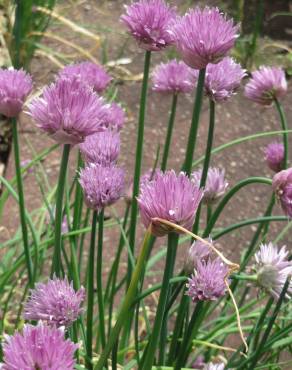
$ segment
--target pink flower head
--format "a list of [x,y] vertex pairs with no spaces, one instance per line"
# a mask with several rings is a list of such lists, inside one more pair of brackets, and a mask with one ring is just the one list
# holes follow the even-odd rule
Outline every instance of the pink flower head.
[[200,301],[205,301],[216,300],[225,294],[226,288],[225,281],[224,281],[228,273],[228,267],[222,262],[220,258],[216,258],[215,260],[202,261],[198,261],[197,266],[198,267],[194,270],[194,274],[188,280],[187,289],[188,287],[187,295],[190,296],[193,302]]
[[286,170],[283,170],[274,175],[273,179],[272,184],[273,189],[276,195],[279,200],[283,210],[287,216],[291,218],[292,216],[292,168],[290,168]]
[[107,73],[103,67],[92,62],[81,62],[81,63],[69,65],[64,67],[59,74],[60,77],[69,77],[69,78],[73,76],[78,78],[85,83],[94,89],[98,93],[102,93],[106,88],[112,79]]
[[107,129],[115,131],[120,131],[122,128],[124,124],[125,120],[125,112],[123,108],[118,104],[114,102],[112,103],[107,105],[106,113],[102,124],[105,130],[106,129]]
[[86,136],[91,135],[96,132],[103,131],[102,124],[105,117],[107,108],[104,99],[98,96],[86,85],[77,78],[60,78],[54,83],[44,89],[42,97],[34,99],[30,106],[30,113],[33,118],[41,129],[51,135],[53,139],[62,144],[77,144],[83,142]]
[[190,93],[194,88],[197,79],[198,73],[194,70],[187,66],[183,61],[172,60],[166,64],[162,63],[157,66],[153,72],[152,76],[153,90],[158,92],[167,93]]
[[85,162],[90,163],[100,164],[106,166],[112,164],[116,162],[120,152],[120,137],[117,132],[107,131],[103,131],[86,137],[84,142],[79,145],[80,150],[83,156]]
[[205,370],[224,370],[225,368],[225,364],[223,363],[213,364],[215,363],[208,363],[210,364],[206,364],[206,366],[202,369]]
[[204,359],[205,358],[201,355],[199,355],[196,359],[192,365],[192,369],[193,368],[197,370],[199,370],[204,369],[205,365],[206,365]]
[[164,0],[139,0],[141,1],[133,2],[130,6],[125,6],[126,14],[122,15],[120,19],[125,24],[129,31],[138,42],[140,47],[149,51],[158,51],[173,43],[173,36],[168,32],[176,17],[176,13],[175,8],[171,8]]
[[[199,240],[195,240],[190,247],[188,251],[187,262],[187,270],[193,271],[196,268],[199,261],[207,261],[212,251],[209,246],[205,243]],[[210,243],[212,243],[211,237],[206,240]]]
[[266,106],[270,106],[274,100],[282,97],[286,94],[287,90],[287,82],[285,77],[285,73],[282,69],[277,67],[273,67],[261,66],[257,71],[253,72],[251,78],[245,87],[245,96],[249,99],[259,104]]
[[[257,280],[259,285],[263,288],[275,298],[278,299],[281,293],[287,278],[292,276],[292,261],[288,261],[288,256],[289,252],[287,251],[285,246],[279,249],[271,243],[267,244],[261,244],[260,249],[255,255],[257,275]],[[291,281],[286,294],[286,298],[292,298],[292,286]]]
[[[211,166],[208,170],[207,178],[205,186],[204,191],[203,201],[208,204],[212,204],[218,200],[225,192],[228,186],[228,183],[225,179],[225,171],[218,168],[212,168]],[[192,173],[192,179],[198,188],[200,185],[202,173],[202,169],[199,170]]]
[[122,196],[124,191],[125,177],[123,170],[113,165],[106,167],[99,165],[94,164],[90,164],[80,171],[80,179],[79,181],[83,189],[85,197],[85,201],[88,207],[93,209],[99,212],[101,209],[114,203]]
[[83,312],[81,305],[85,297],[85,291],[82,286],[78,291],[74,290],[72,282],[70,284],[67,278],[61,279],[54,277],[53,279],[49,279],[47,283],[37,283],[34,289],[31,290],[29,298],[25,304],[24,309],[24,319],[37,321],[41,320],[51,325],[59,327],[62,326],[69,327],[78,317]]
[[75,344],[68,339],[64,340],[64,330],[61,328],[55,328],[44,325],[40,322],[37,326],[25,325],[22,334],[17,333],[12,336],[5,336],[5,341],[3,345],[4,363],[0,368],[4,370],[31,370],[35,369],[48,370],[74,370],[75,364],[74,353],[79,346]]
[[215,64],[209,64],[207,65],[205,81],[205,89],[206,95],[216,102],[220,102],[225,101],[233,95],[239,87],[242,79],[246,74],[244,70],[242,69],[240,64],[236,63],[233,58],[228,57],[224,57],[219,63]]
[[182,172],[177,175],[173,170],[164,173],[159,172],[152,181],[145,182],[140,188],[140,194],[137,199],[141,214],[141,218],[143,223],[146,228],[152,223],[152,233],[157,236],[163,236],[175,230],[158,222],[153,222],[153,218],[159,218],[170,221],[183,227],[189,229],[192,227],[198,206],[203,196],[203,191],[201,190]]
[[284,147],[283,143],[277,142],[273,142],[269,144],[268,144],[265,149],[265,159],[270,169],[276,172],[278,172],[282,170],[284,165]]
[[0,68],[0,113],[7,117],[17,117],[22,110],[24,102],[27,97],[30,93],[32,89],[32,80],[31,76],[22,69],[18,70],[12,68],[6,69]]
[[203,69],[210,63],[217,63],[224,58],[229,51],[234,45],[239,27],[233,23],[233,20],[229,20],[220,12],[218,8],[213,8],[205,7],[204,9],[196,8],[191,10],[178,20],[171,30],[171,34],[174,36],[177,48],[184,62],[194,69]]

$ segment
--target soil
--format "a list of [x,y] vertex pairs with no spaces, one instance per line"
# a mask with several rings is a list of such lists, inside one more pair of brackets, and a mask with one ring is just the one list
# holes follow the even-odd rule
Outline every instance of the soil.
[[[79,35],[57,22],[51,22],[48,32],[59,35],[81,46],[88,51],[94,49],[92,55],[101,61],[105,56],[108,61],[124,58],[130,58],[130,63],[124,66],[134,77],[143,70],[144,53],[126,33],[118,18],[123,11],[123,1],[87,1],[64,1],[55,9],[58,13],[102,36],[103,40],[103,48],[97,48],[91,39]],[[216,123],[214,147],[231,140],[256,133],[281,129],[278,115],[274,108],[262,108],[245,99],[241,90],[234,97],[216,107]],[[274,175],[266,166],[263,152],[264,146],[273,139],[267,138],[244,142],[212,156],[212,166],[225,168],[226,176],[231,187],[239,181],[250,176],[266,176],[270,178]],[[134,166],[138,110],[141,81],[122,81],[121,78],[118,82],[118,100],[127,110],[127,121],[121,133],[122,144],[119,165],[126,169],[128,182],[130,184]],[[144,144],[143,170],[145,171],[153,166],[158,145],[163,145],[171,101],[170,97],[159,95],[149,89]],[[247,218],[256,217],[264,213],[272,192],[271,188],[265,185],[251,185],[241,190],[230,202],[222,214],[218,223],[218,227],[226,226]],[[170,157],[168,167],[178,171],[183,163],[190,124],[193,96],[180,96],[178,106]],[[21,138],[21,160],[29,160],[32,156],[32,147],[37,153],[52,145],[53,141],[40,131],[27,115],[22,115],[19,130]],[[240,253],[247,245],[256,229],[255,225],[238,230],[218,240],[218,247],[235,262],[239,262]],[[54,80],[58,67],[44,56],[36,55],[31,63],[31,71],[37,89]],[[4,210],[4,217],[1,226],[1,240],[7,240],[12,236],[19,225],[17,207],[13,199],[9,199]],[[25,177],[25,194],[27,209],[33,210],[41,206],[41,196],[34,172]],[[198,158],[205,152],[208,128],[208,103],[206,98],[203,107],[194,160]],[[52,188],[56,182],[60,161],[60,150],[56,150],[45,159],[42,164]],[[80,61],[85,59],[69,47],[44,37],[44,44],[55,51],[70,55],[70,60]],[[106,230],[104,247],[105,261],[111,262],[115,256],[114,250],[119,232],[109,234]],[[291,89],[283,100],[283,105],[289,125],[292,119]],[[188,244],[184,244],[180,248],[176,266],[179,271],[183,265]],[[166,61],[169,51],[153,53],[152,68],[161,61]],[[146,281],[147,285],[161,280],[163,261],[155,267],[157,273]],[[267,239],[272,240],[275,236],[287,223],[273,223]],[[77,151],[73,149],[71,156],[69,178],[75,176]],[[11,155],[6,174],[8,180],[14,176],[13,157]],[[121,200],[115,207],[118,213],[122,214],[126,204]],[[289,232],[279,244],[292,243],[292,237]],[[142,226],[138,225],[137,241],[141,240],[144,230]],[[282,215],[280,207],[276,205],[273,214]],[[219,5],[219,1],[203,1],[204,4]],[[187,8],[186,2],[178,1],[179,8]],[[156,250],[166,242],[163,237],[159,242]],[[109,264],[105,262],[104,271],[105,276]],[[112,215],[113,211],[109,208],[108,213]],[[292,153],[289,154],[291,164]]]

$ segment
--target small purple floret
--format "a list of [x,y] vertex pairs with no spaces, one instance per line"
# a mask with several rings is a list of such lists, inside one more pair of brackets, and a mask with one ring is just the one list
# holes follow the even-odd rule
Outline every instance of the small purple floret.
[[226,364],[222,363],[215,364],[211,362],[212,363],[210,363],[206,365],[205,366],[203,369],[204,370],[223,370],[225,369],[225,365]]
[[200,301],[205,301],[216,300],[222,296],[225,295],[226,287],[224,279],[225,279],[228,273],[228,267],[222,262],[220,258],[216,258],[215,260],[202,261],[198,261],[197,266],[198,267],[194,270],[194,274],[188,280],[187,289],[188,287],[187,295],[190,296],[193,302]]
[[278,67],[273,67],[261,66],[257,71],[253,72],[251,78],[245,87],[245,96],[249,99],[259,104],[266,106],[270,106],[274,100],[282,97],[286,94],[287,90],[287,83],[284,70]]
[[44,89],[42,97],[34,99],[29,107],[31,115],[41,129],[49,134],[53,139],[62,144],[77,144],[83,142],[86,136],[90,135],[103,130],[102,126],[107,112],[107,106],[104,99],[98,96],[85,84],[76,78],[60,78],[54,83]]
[[207,65],[205,81],[205,92],[208,97],[216,102],[220,102],[225,101],[233,95],[234,95],[240,85],[242,78],[246,75],[245,70],[242,69],[240,64],[236,63],[231,57],[226,57],[216,64],[209,64]]
[[24,307],[24,318],[27,320],[31,320],[36,321],[41,320],[50,325],[53,325],[58,327],[62,326],[69,327],[78,317],[83,312],[81,305],[85,297],[85,291],[82,286],[78,291],[74,290],[72,282],[70,284],[67,278],[61,279],[54,277],[53,279],[49,279],[47,283],[37,283],[34,289],[31,290],[29,298]]
[[[255,254],[257,277],[258,284],[274,297],[275,299],[279,299],[279,297],[283,288],[287,278],[292,275],[292,261],[288,260],[289,253],[284,245],[281,249],[271,243],[266,244],[261,244],[259,251]],[[292,286],[291,281],[286,294],[286,298],[292,298]]]
[[125,24],[129,31],[136,40],[141,48],[150,51],[158,51],[166,47],[174,42],[173,36],[169,32],[170,29],[176,18],[176,13],[175,8],[170,7],[164,0],[139,0],[141,1],[133,2],[131,5],[125,6],[126,14],[122,15],[120,19]]
[[125,175],[123,170],[113,165],[106,167],[100,165],[90,164],[80,171],[80,177],[79,181],[83,189],[85,197],[85,201],[88,207],[99,212],[101,209],[114,203],[122,196],[124,192],[125,180]]
[[277,197],[280,202],[282,208],[286,215],[291,218],[292,216],[292,168],[290,168],[286,170],[283,170],[274,175],[273,179],[272,184],[273,189]]
[[81,63],[69,65],[64,67],[59,74],[60,77],[76,77],[94,89],[98,93],[102,93],[106,89],[112,78],[109,76],[103,67],[92,62],[81,62]]
[[140,186],[140,194],[137,199],[141,215],[141,219],[146,229],[152,223],[152,233],[157,236],[163,236],[174,230],[167,226],[153,221],[152,219],[156,217],[175,223],[187,229],[191,229],[196,213],[199,204],[203,195],[203,191],[198,189],[198,187],[189,179],[187,175],[182,172],[177,175],[173,170],[164,173],[159,172],[152,181],[146,182]]
[[4,359],[4,363],[0,368],[4,370],[32,370],[36,369],[47,370],[74,370],[75,364],[74,353],[79,346],[70,341],[70,339],[64,340],[64,331],[60,328],[52,328],[40,323],[36,326],[28,325],[24,325],[23,333],[17,333],[12,336],[6,336],[3,346]]
[[0,69],[0,113],[9,118],[13,117],[17,117],[22,110],[25,100],[30,93],[32,89],[32,80],[31,76],[22,69],[18,70],[12,68],[6,69]]
[[105,116],[103,119],[102,125],[104,129],[108,129],[114,131],[120,131],[122,128],[124,124],[125,120],[125,112],[123,108],[118,104],[114,102],[111,102],[113,103],[107,105],[107,110],[106,108]]
[[85,162],[90,163],[100,164],[106,166],[112,164],[116,162],[120,152],[120,135],[116,132],[108,131],[104,131],[93,135],[87,136],[84,142],[79,145],[80,150],[83,156]]
[[186,64],[195,69],[203,69],[210,63],[217,63],[224,58],[234,45],[239,27],[229,20],[220,12],[218,8],[212,8],[206,7],[203,9],[198,8],[192,9],[182,17],[180,17],[171,30],[171,33],[175,39],[176,46],[182,58]]
[[284,147],[283,143],[277,142],[273,142],[269,144],[268,144],[265,149],[265,159],[267,163],[269,168],[275,172],[278,172],[282,170],[284,166]]
[[197,80],[198,73],[194,70],[187,66],[183,61],[172,60],[167,63],[162,63],[157,66],[153,71],[152,78],[153,90],[158,92],[165,93],[189,93],[193,91],[195,84]]

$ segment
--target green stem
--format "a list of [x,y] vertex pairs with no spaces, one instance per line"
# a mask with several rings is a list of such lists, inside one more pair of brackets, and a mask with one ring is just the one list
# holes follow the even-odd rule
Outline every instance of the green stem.
[[106,346],[104,350],[101,354],[98,361],[97,365],[95,366],[95,370],[102,370],[112,349],[115,344],[121,329],[122,325],[125,324],[125,320],[127,320],[129,314],[129,310],[134,301],[137,290],[138,283],[140,279],[141,274],[144,269],[147,257],[149,253],[149,240],[151,235],[148,230],[145,235],[143,243],[137,262],[135,269],[134,269],[131,281],[125,297],[120,310],[118,314],[116,323],[112,331]]
[[173,95],[171,109],[168,125],[166,138],[162,160],[161,169],[163,171],[165,171],[167,164],[168,157],[171,140],[174,124],[176,112],[177,100],[178,96],[176,92]]
[[271,185],[272,181],[269,179],[262,177],[250,177],[239,182],[231,189],[226,194],[218,205],[216,209],[213,213],[211,218],[204,232],[203,237],[208,237],[214,226],[221,213],[228,202],[239,190],[247,185],[255,183],[260,183],[264,184]]
[[104,349],[106,340],[105,338],[105,334],[104,311],[103,291],[102,278],[102,271],[103,239],[104,212],[104,209],[102,209],[99,214],[98,223],[98,243],[96,268],[97,288],[98,309],[99,311],[99,329],[100,333],[98,333],[98,337],[100,336],[102,349]]
[[[82,214],[83,194],[81,186],[79,182],[80,181],[76,181],[76,186],[74,203],[73,220],[73,230],[78,230],[80,227],[81,218]],[[83,162],[80,151],[78,151],[78,160],[77,171],[79,171],[83,166]],[[78,243],[78,239],[79,235],[78,234],[74,236],[75,246],[76,247]]]
[[[207,144],[205,154],[204,166],[203,167],[200,183],[200,188],[204,188],[205,185],[207,180],[209,165],[210,164],[212,148],[214,132],[215,124],[215,103],[213,100],[209,99],[209,106],[210,110],[209,121],[209,128],[208,133]],[[198,208],[194,225],[193,230],[194,233],[197,234],[199,229],[199,223],[202,204],[202,202],[201,202]]]
[[[26,222],[25,206],[24,199],[23,185],[21,173],[21,169],[20,156],[18,134],[17,125],[17,121],[16,117],[11,119],[13,139],[14,155],[16,176],[18,193],[20,217],[22,232],[24,251],[26,263],[28,274],[28,278],[30,287],[33,287],[34,282],[33,279],[33,268],[32,263],[29,246],[27,225]],[[37,266],[34,267],[37,268]]]
[[166,260],[161,290],[158,304],[153,328],[149,342],[147,347],[145,350],[146,352],[144,361],[141,370],[149,370],[153,364],[156,349],[159,339],[162,326],[162,320],[165,310],[169,289],[169,281],[172,276],[173,270],[173,261],[175,257],[178,238],[178,235],[174,233],[170,233],[168,236],[168,243]]
[[[278,100],[276,98],[275,100],[275,104],[279,114],[282,128],[284,130],[282,131],[288,130],[286,117],[282,106]],[[287,132],[284,132],[283,134],[284,155],[284,164],[283,166],[285,170],[288,166],[288,136]]]
[[92,340],[93,318],[94,293],[94,262],[96,234],[96,228],[97,220],[98,216],[97,211],[93,211],[92,222],[91,236],[90,247],[88,260],[87,283],[87,320],[86,343],[86,352],[87,356],[86,363],[86,367],[90,370],[92,370]]
[[63,150],[58,182],[56,198],[55,223],[55,232],[54,245],[53,266],[52,273],[55,273],[57,277],[61,276],[61,256],[62,234],[63,207],[63,198],[66,179],[66,175],[70,151],[70,144],[65,144]]
[[[136,158],[134,174],[133,187],[133,194],[131,206],[131,218],[130,225],[129,242],[132,252],[134,252],[137,219],[138,207],[136,197],[138,197],[140,180],[142,159],[143,152],[144,134],[144,128],[146,105],[149,73],[150,67],[151,55],[151,51],[146,51],[145,56],[144,66],[144,70],[141,94],[140,103],[140,108],[138,125],[138,129],[136,149],[136,153],[135,158]],[[130,261],[128,264],[128,285],[130,281],[131,277],[132,269]]]
[[197,87],[194,105],[192,119],[191,126],[189,134],[185,160],[182,170],[189,174],[190,174],[192,167],[192,163],[196,142],[200,115],[203,97],[204,85],[205,75],[206,69],[201,69],[199,72],[198,82]]

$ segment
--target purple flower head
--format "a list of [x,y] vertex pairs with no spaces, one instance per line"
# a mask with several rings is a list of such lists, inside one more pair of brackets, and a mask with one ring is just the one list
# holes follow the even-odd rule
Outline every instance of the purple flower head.
[[123,108],[118,104],[114,102],[112,103],[107,105],[106,113],[102,124],[104,128],[105,129],[109,129],[115,131],[120,131],[122,128],[124,124],[125,120],[125,112]]
[[285,95],[287,91],[287,83],[284,72],[281,68],[275,67],[271,67],[261,66],[258,71],[253,72],[251,78],[245,87],[245,96],[249,99],[259,104],[266,106],[270,106],[276,98],[278,99]]
[[146,182],[140,186],[140,194],[137,199],[141,214],[141,218],[143,223],[146,228],[152,223],[152,233],[157,236],[163,236],[172,231],[172,228],[157,222],[153,222],[152,219],[156,217],[175,223],[187,229],[191,229],[196,214],[197,208],[203,196],[203,191],[198,188],[188,177],[187,175],[182,172],[177,175],[173,170],[164,173],[159,172],[152,181]]
[[171,26],[177,18],[175,8],[170,7],[164,0],[139,0],[141,1],[133,2],[130,6],[125,6],[126,14],[122,15],[120,19],[125,24],[129,31],[137,41],[140,47],[149,51],[158,51],[173,43],[173,36],[168,32]]
[[188,280],[187,289],[188,287],[187,295],[190,296],[193,302],[200,301],[205,301],[216,300],[222,296],[225,295],[226,287],[224,279],[225,279],[228,273],[228,267],[222,262],[220,258],[216,258],[215,260],[202,261],[198,261],[196,270],[195,268],[194,273]]
[[277,142],[273,142],[269,144],[268,144],[265,149],[265,159],[270,169],[276,172],[278,172],[282,170],[284,165],[284,147],[283,143]]
[[215,363],[210,363],[206,365],[203,369],[204,370],[224,370],[225,368],[225,364],[223,363],[213,364]]
[[[228,186],[228,182],[225,179],[225,171],[218,168],[214,168],[210,167],[208,171],[206,183],[204,191],[203,201],[208,204],[212,204],[216,202],[225,192]],[[202,173],[202,169],[199,170],[192,173],[192,179],[198,188],[200,184]]]
[[37,326],[25,325],[22,334],[17,333],[12,336],[6,336],[3,346],[4,359],[4,363],[0,368],[4,370],[32,370],[36,369],[47,370],[73,370],[75,365],[74,353],[79,346],[75,344],[68,339],[64,340],[64,331],[60,328],[48,327],[40,322]]
[[204,361],[204,357],[201,355],[199,355],[196,359],[192,366],[192,368],[199,370],[204,369],[205,364],[206,365]]
[[[280,295],[285,283],[287,278],[292,275],[292,261],[288,261],[288,256],[289,252],[287,251],[285,246],[279,249],[271,243],[267,244],[261,244],[260,249],[255,255],[257,275],[257,279],[259,286],[263,288],[275,298],[278,299]],[[292,286],[291,281],[288,290],[286,294],[286,298],[292,298]]]
[[220,12],[218,8],[213,8],[205,7],[204,9],[196,8],[191,10],[178,20],[171,30],[171,34],[174,36],[177,48],[183,59],[186,64],[195,69],[203,69],[210,63],[217,63],[224,58],[229,51],[234,45],[239,27],[229,20]]
[[69,77],[69,78],[73,76],[78,78],[85,83],[94,89],[98,93],[102,93],[106,88],[110,82],[112,78],[110,77],[102,66],[91,62],[81,62],[81,63],[69,65],[65,67],[60,71],[59,76],[62,77]]
[[[188,271],[192,271],[197,267],[198,261],[207,261],[212,251],[208,246],[207,244],[199,240],[195,240],[190,247],[188,251],[187,262],[186,266]],[[209,239],[205,239],[210,243],[212,243],[212,238],[207,238]]]
[[106,167],[99,165],[94,164],[90,164],[80,171],[80,179],[79,181],[83,189],[85,197],[85,201],[88,207],[93,209],[99,211],[103,208],[112,204],[115,202],[123,195],[125,182],[125,175],[123,170],[113,165]]
[[104,99],[98,96],[85,84],[76,78],[60,78],[54,83],[44,89],[42,97],[34,99],[30,106],[30,113],[33,118],[41,129],[51,135],[53,139],[62,144],[77,144],[83,142],[86,136],[91,135],[96,132],[103,130],[102,125],[107,110]]
[[167,93],[190,93],[194,88],[198,75],[197,71],[194,70],[187,66],[184,62],[175,60],[171,60],[170,62],[164,64],[164,63],[159,64],[153,71],[152,78],[153,90],[158,92]]
[[31,76],[22,69],[18,70],[12,68],[6,69],[0,68],[0,113],[7,117],[17,117],[22,110],[24,102],[27,97],[30,93],[32,89],[32,80]]
[[272,184],[273,189],[277,197],[280,202],[282,208],[286,215],[291,218],[292,216],[292,168],[290,168],[286,170],[283,170],[274,175],[273,179]]
[[239,87],[242,79],[246,74],[244,70],[242,69],[240,64],[236,63],[233,58],[228,57],[224,57],[219,63],[215,64],[209,64],[207,65],[205,81],[205,89],[206,95],[216,102],[220,102],[225,101],[233,95]]
[[53,279],[49,279],[47,283],[37,283],[34,289],[31,290],[29,298],[25,304],[24,309],[24,319],[37,321],[41,320],[47,323],[47,324],[59,327],[62,326],[69,327],[78,317],[83,312],[81,305],[85,297],[85,291],[82,286],[78,291],[74,290],[72,282],[70,284],[67,278],[61,279],[54,277]]
[[109,131],[106,131],[98,133],[86,137],[84,142],[78,146],[79,147],[85,161],[85,162],[99,164],[105,166],[112,164],[116,162],[120,151],[120,135],[116,132]]

